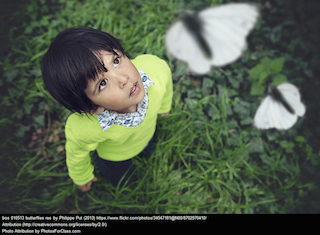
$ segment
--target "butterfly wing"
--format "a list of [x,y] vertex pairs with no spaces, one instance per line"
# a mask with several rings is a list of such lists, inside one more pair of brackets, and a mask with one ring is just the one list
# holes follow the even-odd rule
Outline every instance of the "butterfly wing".
[[272,112],[274,117],[277,121],[275,126],[273,127],[279,130],[286,130],[290,128],[295,124],[297,120],[297,116],[292,114],[285,108],[281,102],[277,101],[272,99],[273,103],[273,105],[271,108],[270,112]]
[[268,129],[272,128],[274,124],[272,118],[269,114],[268,110],[270,109],[271,102],[272,100],[270,96],[267,96],[262,102],[258,108],[254,117],[254,126],[259,129]]
[[210,71],[210,63],[204,56],[199,46],[194,38],[190,34],[185,26],[182,21],[178,21],[171,26],[168,30],[166,36],[166,46],[168,51],[176,58],[187,63],[192,71],[202,74],[206,73]]
[[176,58],[187,63],[192,71],[201,74],[209,73],[211,65],[218,66],[222,66],[231,63],[240,57],[246,44],[246,37],[254,25],[259,14],[257,8],[249,4],[243,3],[237,3],[235,4],[229,4],[221,6],[209,8],[200,12],[198,16],[203,25],[201,33],[208,44],[213,55],[213,59],[207,59],[203,54],[197,41],[190,33],[185,25],[180,21],[177,22],[168,29],[166,36],[166,46],[168,51]]
[[223,66],[234,61],[240,57],[246,44],[246,37],[255,25],[258,15],[259,15],[258,10],[255,6],[244,3],[236,3],[232,4],[228,4],[216,7],[209,8],[200,12],[199,17],[203,24],[203,35],[213,52],[213,57],[210,61],[210,64],[216,66]]
[[255,115],[254,120],[254,126],[259,129],[268,129],[275,128],[281,130],[285,130],[291,128],[297,120],[297,116],[290,113],[289,113],[281,103],[274,100],[271,96],[267,96],[262,102],[258,108]]
[[292,84],[288,83],[283,83],[279,85],[278,84],[277,88],[281,93],[289,104],[294,110],[296,115],[300,116],[301,118],[305,113],[306,109],[303,103],[301,103],[301,99],[299,91],[297,87]]

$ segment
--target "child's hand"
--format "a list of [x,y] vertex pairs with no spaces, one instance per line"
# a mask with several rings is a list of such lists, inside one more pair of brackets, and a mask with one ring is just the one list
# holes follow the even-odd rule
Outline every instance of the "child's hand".
[[91,187],[92,182],[96,182],[97,181],[97,177],[94,176],[94,177],[91,181],[84,185],[77,185],[77,188],[81,190],[83,192],[84,192],[88,191]]
[[168,116],[169,114],[169,112],[160,114],[162,116]]

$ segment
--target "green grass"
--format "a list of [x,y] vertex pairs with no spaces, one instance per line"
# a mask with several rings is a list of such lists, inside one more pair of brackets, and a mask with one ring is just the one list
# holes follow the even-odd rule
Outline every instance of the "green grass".
[[[316,85],[312,72],[317,74],[316,63],[309,63],[303,55],[310,56],[312,43],[301,36],[300,44],[279,41],[279,31],[273,29],[288,19],[281,0],[271,11],[261,5],[264,14],[249,38],[249,49],[240,60],[222,69],[215,68],[206,76],[194,76],[188,72],[184,63],[178,62],[169,57],[164,47],[164,34],[171,23],[178,15],[178,8],[200,9],[222,1],[184,1],[162,0],[158,1],[130,0],[105,1],[97,0],[78,1],[68,0],[53,1],[34,0],[24,2],[15,13],[10,14],[9,20],[13,25],[8,24],[4,29],[7,35],[7,47],[1,55],[1,107],[0,114],[1,140],[0,165],[1,213],[175,213],[239,213],[243,214],[262,213],[319,213],[319,128],[313,123],[318,112]],[[173,70],[174,92],[172,108],[169,117],[159,117],[155,135],[156,149],[151,156],[141,154],[133,159],[138,180],[123,188],[115,188],[96,170],[97,181],[86,194],[78,190],[69,177],[65,162],[65,149],[64,124],[70,112],[61,107],[44,88],[40,71],[40,61],[52,39],[59,32],[70,26],[88,26],[105,31],[122,40],[123,46],[132,59],[142,53],[154,54],[166,60]],[[252,128],[252,117],[263,96],[250,96],[251,83],[247,72],[266,56],[275,59],[281,57],[287,58],[282,72],[290,81],[301,87],[303,101],[307,106],[307,114],[297,122],[293,128],[286,132],[280,132],[276,130],[260,131]],[[286,30],[280,31],[282,39],[293,37]],[[292,34],[299,39],[299,27]],[[320,60],[315,54],[313,62]],[[15,9],[9,2],[7,8]],[[281,20],[275,20],[281,15]]]
[[[26,157],[20,160],[21,165],[15,167],[21,169],[11,183],[12,187],[7,192],[7,203],[12,205],[17,211],[33,213],[49,211],[53,212],[67,213],[74,209],[81,213],[216,213],[239,213],[246,209],[249,213],[251,208],[259,204],[274,201],[274,199],[259,198],[259,194],[264,193],[256,187],[248,190],[253,184],[253,178],[250,174],[250,166],[246,166],[247,156],[247,144],[240,139],[237,147],[231,148],[224,142],[228,134],[222,117],[211,123],[195,120],[191,112],[186,110],[180,102],[180,97],[176,96],[173,109],[169,117],[159,117],[156,135],[157,148],[151,156],[138,156],[134,158],[134,164],[136,165],[138,180],[131,185],[122,189],[114,188],[98,173],[98,181],[88,193],[82,194],[68,179],[64,161],[50,161],[40,154],[44,152],[40,150],[34,155],[26,150]],[[12,208],[6,206],[1,208],[6,213],[10,213]],[[12,195],[14,188],[21,190]],[[10,169],[16,168],[12,165]]]

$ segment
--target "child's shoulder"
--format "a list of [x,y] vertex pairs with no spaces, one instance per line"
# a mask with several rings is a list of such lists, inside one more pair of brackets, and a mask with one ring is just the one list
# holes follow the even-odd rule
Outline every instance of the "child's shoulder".
[[75,137],[80,139],[85,138],[89,138],[89,137],[98,133],[101,131],[101,128],[98,120],[96,115],[92,115],[88,114],[88,116],[85,114],[72,113],[68,118],[66,122],[65,129],[72,132]]
[[141,54],[143,55],[139,55],[134,59],[133,60],[135,61],[150,62],[163,60],[158,57],[158,56],[150,54]]
[[142,70],[148,74],[154,72],[164,71],[166,72],[170,71],[170,69],[166,61],[162,59],[155,55],[149,54],[144,54],[136,57],[135,59],[131,60],[134,65],[138,68]]

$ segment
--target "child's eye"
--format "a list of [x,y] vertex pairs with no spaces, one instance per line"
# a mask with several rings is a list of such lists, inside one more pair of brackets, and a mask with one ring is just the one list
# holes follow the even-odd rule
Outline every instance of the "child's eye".
[[113,62],[115,69],[120,63],[120,59],[121,58],[117,57],[114,59],[114,64]]
[[105,88],[107,84],[107,80],[105,79],[103,79],[100,84],[99,86],[99,90],[101,90]]

